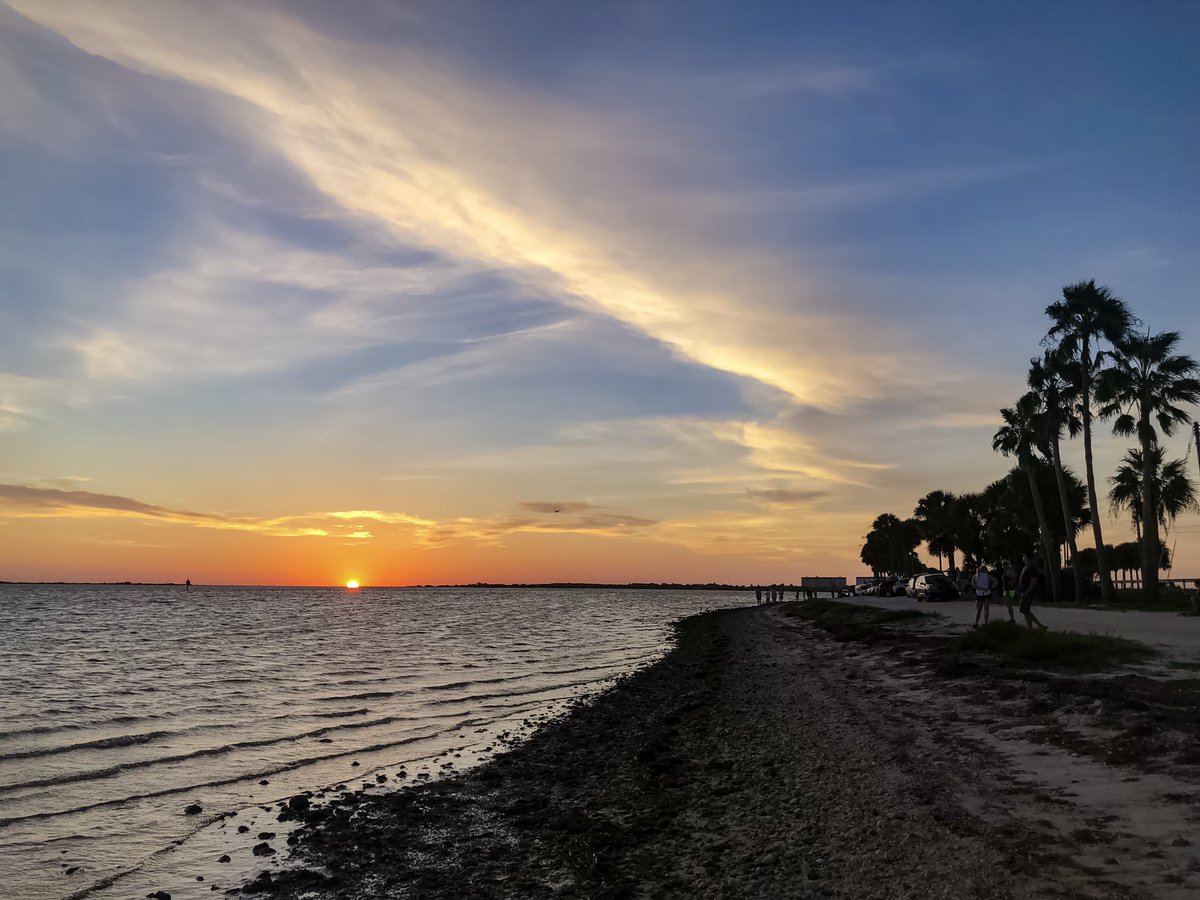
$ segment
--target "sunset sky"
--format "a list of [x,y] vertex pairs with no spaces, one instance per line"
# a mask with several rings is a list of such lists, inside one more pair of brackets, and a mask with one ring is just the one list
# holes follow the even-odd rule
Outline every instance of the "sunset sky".
[[[1113,288],[1153,330],[1183,330],[1184,350],[1200,357],[1200,13],[1194,3],[998,3],[470,2],[201,0],[0,0],[0,580],[129,580],[291,584],[589,580],[765,581],[863,573],[857,552],[876,513],[907,515],[928,489],[978,490],[1012,465],[989,450],[999,408],[1015,400],[1047,324],[1042,311],[1066,283],[1092,277]],[[1200,575],[1200,520],[1191,515],[1175,534],[1179,574]],[[1096,472],[1103,482],[1129,444],[1099,429]],[[1105,509],[1111,541],[1130,535]],[[1186,434],[1167,444],[1170,457],[1188,453]],[[1082,476],[1082,446],[1065,449]]]

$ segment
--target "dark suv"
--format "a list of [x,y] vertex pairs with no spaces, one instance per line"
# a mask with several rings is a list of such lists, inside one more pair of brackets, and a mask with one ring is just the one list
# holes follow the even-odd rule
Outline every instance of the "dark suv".
[[909,595],[918,600],[934,601],[959,599],[960,594],[956,586],[945,575],[939,574],[916,575],[908,587]]

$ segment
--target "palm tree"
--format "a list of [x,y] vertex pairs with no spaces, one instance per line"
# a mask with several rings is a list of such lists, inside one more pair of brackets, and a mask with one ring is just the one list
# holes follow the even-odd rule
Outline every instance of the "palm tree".
[[[1046,351],[1041,359],[1031,359],[1027,382],[1031,390],[1038,395],[1042,411],[1040,421],[1043,440],[1050,450],[1050,460],[1054,468],[1064,524],[1071,522],[1068,492],[1061,459],[1060,442],[1064,430],[1073,438],[1082,429],[1082,422],[1075,412],[1076,402],[1078,398],[1076,364],[1059,353],[1056,348]],[[1066,527],[1066,538],[1072,571],[1075,601],[1080,602],[1086,598],[1082,564],[1078,560],[1078,552],[1073,529]]]
[[922,535],[927,543],[930,554],[939,556],[939,567],[943,553],[947,556],[950,571],[955,569],[955,540],[954,523],[956,496],[952,493],[941,490],[933,490],[919,500],[914,510],[914,519],[921,528]]
[[1200,404],[1200,365],[1190,356],[1175,352],[1181,336],[1176,332],[1166,332],[1144,335],[1129,335],[1119,343],[1112,366],[1104,372],[1097,386],[1096,397],[1103,405],[1099,414],[1114,417],[1113,433],[1124,436],[1137,435],[1142,449],[1141,511],[1143,588],[1151,602],[1157,598],[1159,569],[1162,562],[1154,466],[1160,431],[1170,437],[1179,426],[1191,421],[1182,406]]
[[[1035,515],[1032,529],[1027,528],[1025,522],[1031,504],[1026,473],[1018,467],[1000,479],[988,485],[981,493],[974,495],[977,499],[974,510],[981,524],[980,540],[973,554],[979,559],[990,556],[1016,560],[1026,553],[1034,552],[1038,542],[1038,527]],[[1022,482],[1026,487],[1024,496],[1014,487]]]
[[1111,566],[1122,575],[1121,581],[1129,581],[1131,572],[1141,567],[1141,550],[1139,542],[1123,542],[1113,547]]
[[[1152,493],[1155,500],[1157,524],[1166,531],[1183,512],[1200,509],[1200,498],[1193,483],[1187,474],[1185,460],[1176,459],[1164,463],[1164,448],[1156,445],[1151,452],[1150,468],[1153,480]],[[1135,448],[1127,453],[1115,473],[1109,479],[1110,486],[1109,499],[1115,510],[1129,510],[1140,545],[1142,541],[1143,493],[1142,483],[1145,469],[1143,451]]]
[[950,516],[952,524],[951,530],[956,548],[962,552],[966,565],[966,557],[970,556],[978,560],[984,556],[986,544],[985,538],[987,509],[984,494],[959,494],[953,503]]
[[1113,475],[1109,477],[1109,489],[1108,500],[1115,511],[1129,510],[1139,548],[1142,540],[1141,517],[1142,477],[1142,455],[1140,450],[1135,449],[1128,452]]
[[866,537],[860,558],[875,572],[886,571],[898,574],[910,564],[915,550],[922,538],[916,522],[912,520],[902,520],[890,513],[885,513],[876,517],[872,524],[872,530]]
[[1050,575],[1053,599],[1058,600],[1058,587],[1057,568],[1041,493],[1036,477],[1034,449],[1039,440],[1039,424],[1037,418],[1040,412],[1037,396],[1029,392],[1018,400],[1014,407],[1002,409],[1001,414],[1004,423],[993,437],[993,449],[1007,456],[1016,456],[1020,467],[1027,476],[1038,524],[1047,571]]
[[1105,548],[1097,502],[1097,496],[1093,459],[1091,426],[1092,418],[1091,404],[1096,370],[1103,357],[1099,350],[1099,342],[1104,339],[1112,345],[1125,337],[1135,321],[1127,305],[1103,286],[1097,286],[1093,279],[1064,287],[1062,291],[1063,299],[1048,306],[1045,311],[1053,323],[1046,336],[1047,342],[1056,342],[1059,352],[1066,358],[1079,364],[1074,371],[1078,390],[1089,502],[1092,506],[1092,522],[1103,599],[1110,603],[1113,599],[1112,579],[1104,559]]

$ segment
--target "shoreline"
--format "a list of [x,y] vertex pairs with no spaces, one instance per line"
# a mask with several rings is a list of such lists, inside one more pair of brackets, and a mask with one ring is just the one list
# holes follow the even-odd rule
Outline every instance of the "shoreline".
[[[293,868],[271,870],[243,888],[244,893],[345,900],[383,896],[432,898],[909,897],[1184,897],[1200,883],[1200,865],[1184,834],[1200,816],[1200,784],[1169,773],[1120,774],[1124,784],[1143,778],[1176,787],[1177,843],[1104,825],[1095,807],[1070,799],[1071,773],[1086,771],[1088,746],[1023,746],[996,726],[1007,715],[1015,735],[1029,730],[1035,704],[1024,695],[979,705],[984,682],[950,682],[944,694],[922,697],[935,673],[926,634],[874,632],[868,644],[833,637],[798,615],[802,605],[790,603],[701,614],[677,622],[675,644],[666,655],[537,731],[529,740],[477,768],[382,797],[346,792],[327,806],[312,806],[295,836]],[[1048,762],[1056,753],[1068,761],[1065,773]],[[1094,775],[1118,783],[1112,771]],[[1048,772],[1064,784],[1040,781]],[[1020,690],[1046,690],[1034,681]]]

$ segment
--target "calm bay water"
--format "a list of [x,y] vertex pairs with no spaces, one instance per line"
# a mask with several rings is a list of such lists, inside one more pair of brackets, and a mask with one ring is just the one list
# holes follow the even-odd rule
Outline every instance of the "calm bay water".
[[[146,886],[167,888],[175,898],[210,896],[256,866],[249,847],[258,827],[284,832],[260,807],[304,791],[341,784],[360,789],[384,772],[392,785],[402,764],[411,777],[457,769],[502,748],[498,736],[524,731],[574,698],[662,654],[674,620],[693,612],[753,602],[749,595],[721,592],[476,589],[341,590],[337,589],[168,587],[0,585],[0,893],[26,899],[145,896]],[[233,838],[237,821],[255,824],[240,842]],[[204,812],[185,816],[184,808],[195,802]]]

